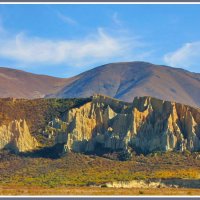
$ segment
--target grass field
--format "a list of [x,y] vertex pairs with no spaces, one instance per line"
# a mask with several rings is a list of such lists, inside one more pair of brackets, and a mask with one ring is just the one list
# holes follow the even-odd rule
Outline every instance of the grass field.
[[147,189],[138,189],[134,188],[130,189],[114,188],[105,188],[97,187],[98,185],[114,181],[129,181],[137,179],[142,180],[157,178],[183,178],[197,180],[200,178],[200,161],[197,157],[197,154],[181,153],[160,153],[143,156],[133,156],[132,160],[128,161],[121,161],[113,160],[96,156],[92,156],[74,153],[70,153],[61,158],[53,159],[40,157],[18,156],[5,151],[0,153],[0,194],[3,195],[200,195],[200,189],[169,188]]

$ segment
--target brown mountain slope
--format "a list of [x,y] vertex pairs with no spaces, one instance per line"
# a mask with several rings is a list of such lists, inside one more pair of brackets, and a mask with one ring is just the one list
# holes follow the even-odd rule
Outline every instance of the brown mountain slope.
[[200,107],[200,74],[190,72],[185,70],[143,62],[127,62],[125,63],[114,63],[101,66],[85,72],[69,79],[64,79],[41,75],[38,75],[16,70],[4,68],[0,68],[0,97],[32,98],[45,97],[57,97],[61,98],[82,97],[87,97],[92,95],[95,93],[99,93],[130,102],[132,102],[133,98],[137,96],[150,96],[161,99],[173,101]]
[[24,71],[6,68],[0,68],[0,97],[6,97],[27,98],[34,98],[43,97],[48,94],[51,93],[56,92],[61,89],[64,85],[68,83],[72,79],[64,79],[58,78],[42,75],[38,75],[30,73],[24,72]]
[[142,62],[128,62],[126,63],[116,63],[104,65],[85,72],[77,76],[76,75],[76,80],[67,85],[57,93],[51,96],[54,97],[86,97],[94,94],[95,93],[99,93],[103,94],[126,101],[131,102],[135,96],[150,96],[165,100],[169,100],[191,105],[196,106],[200,106],[200,74],[194,73],[181,69],[173,68],[165,66],[154,65],[150,63]]

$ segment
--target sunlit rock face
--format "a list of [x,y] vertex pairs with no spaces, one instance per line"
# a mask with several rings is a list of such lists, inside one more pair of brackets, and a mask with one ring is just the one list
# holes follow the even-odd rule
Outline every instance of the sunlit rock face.
[[29,131],[29,129],[25,120],[13,120],[15,121],[11,121],[8,125],[4,125],[0,126],[0,149],[7,149],[12,150],[17,153],[20,152],[30,151],[38,147],[39,144],[34,137],[32,137]]
[[91,102],[89,102],[78,108],[73,108],[67,112],[66,123],[66,132],[57,135],[56,139],[56,143],[66,143],[65,148],[77,152],[91,152],[107,150],[114,151],[126,149],[130,147],[135,150],[144,153],[148,153],[156,151],[173,151],[171,150],[182,151],[186,150],[193,151],[200,151],[200,109],[168,101],[164,101],[149,97],[134,98],[133,103],[127,103],[104,96],[98,95],[93,97]]

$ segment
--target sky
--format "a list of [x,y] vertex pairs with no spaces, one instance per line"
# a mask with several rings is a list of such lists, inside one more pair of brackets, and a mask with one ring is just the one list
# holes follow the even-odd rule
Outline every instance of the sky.
[[181,68],[194,72],[200,73],[200,5],[166,5],[146,4],[142,5],[134,4],[129,5],[117,4],[87,4],[83,5],[79,4],[68,4],[60,5],[50,4],[26,5],[22,4],[16,5],[8,5],[0,4],[0,66],[19,69],[38,74],[45,74],[58,77],[70,77],[78,74],[82,72],[104,64],[116,62],[143,61],[164,65]]

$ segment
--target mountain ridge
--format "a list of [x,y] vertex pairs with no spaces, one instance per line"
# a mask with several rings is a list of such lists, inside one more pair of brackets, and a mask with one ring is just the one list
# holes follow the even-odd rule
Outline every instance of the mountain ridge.
[[[180,69],[164,66],[158,66],[150,63],[144,62],[132,62],[130,63],[117,63],[104,65],[90,70],[80,74],[76,80],[70,84],[66,86],[57,93],[51,96],[60,98],[67,97],[83,97],[92,95],[96,93],[100,93],[120,99],[131,102],[135,96],[150,96],[158,98],[165,100],[176,101],[181,103],[185,103],[193,105],[198,106],[200,105],[199,100],[200,78],[200,74],[196,73],[192,73],[186,70]],[[183,79],[187,83],[185,84],[183,83]]]
[[164,65],[156,65],[151,63],[138,61],[132,62],[123,62],[106,64],[89,70],[70,78],[60,78],[43,75],[38,75],[23,71],[6,68],[0,68],[0,97],[33,98],[68,98],[87,97],[97,93],[99,93],[130,102],[137,96],[149,96],[165,100],[174,101],[194,106],[200,106],[200,74],[191,72],[187,70],[179,68],[175,68]]
[[29,99],[34,98],[43,98],[46,94],[50,93],[55,92],[61,88],[63,86],[69,81],[72,79],[68,79],[52,77],[47,75],[40,75],[27,72],[20,70],[2,67],[0,67],[0,97],[2,98],[6,97],[25,98]]

